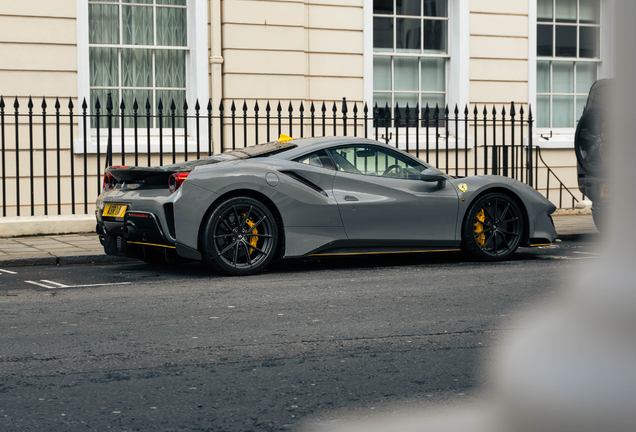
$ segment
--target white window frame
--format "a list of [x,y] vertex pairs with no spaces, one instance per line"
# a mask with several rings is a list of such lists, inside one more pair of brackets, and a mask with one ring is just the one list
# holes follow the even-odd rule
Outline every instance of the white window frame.
[[[446,99],[450,112],[453,113],[456,104],[462,113],[464,108],[469,103],[470,39],[470,0],[448,0],[448,55],[446,75]],[[363,8],[364,22],[363,38],[364,42],[363,60],[364,64],[364,98],[372,118],[373,106],[373,0],[364,0]],[[395,136],[395,128],[390,126],[389,131],[391,135]],[[423,134],[422,128],[413,128],[413,132],[418,131]],[[459,130],[460,138],[463,138],[464,130]],[[415,143],[415,139],[411,137],[410,142]],[[440,107],[442,114],[445,107]],[[405,129],[400,127],[400,131]]]
[[[599,46],[600,60],[580,58],[580,62],[598,62],[597,79],[610,78],[614,77],[615,71],[615,47],[614,19],[615,9],[614,0],[600,0],[600,19]],[[533,118],[536,126],[537,87],[537,8],[537,0],[530,0],[528,12],[529,33],[528,38],[528,100],[532,109]],[[533,144],[544,148],[573,148],[576,126],[571,128],[534,128],[534,137]],[[571,60],[564,57],[565,62]]]
[[[195,105],[198,98],[201,109],[200,132],[201,152],[208,151],[207,107],[209,98],[208,41],[208,1],[186,0],[188,22],[186,61],[186,97],[189,117],[195,114]],[[90,105],[90,74],[89,51],[89,6],[87,0],[76,0],[77,14],[78,88],[78,106],[76,110],[79,134],[74,143],[75,154],[84,152],[84,133],[81,106],[85,98]],[[188,129],[187,146],[189,152],[196,152],[196,119],[188,119]],[[88,132],[86,154],[97,154],[96,130],[91,128],[89,119],[87,123]],[[134,130],[125,128],[124,143],[126,153],[135,153]],[[163,128],[163,153],[172,152],[173,145],[171,129]],[[145,128],[138,128],[138,152],[147,153],[147,137]],[[158,128],[152,128],[151,135],[150,153],[158,153],[160,149]],[[121,153],[121,128],[113,128],[113,153]],[[175,149],[176,153],[183,153],[185,149],[184,140],[184,129],[177,129]],[[103,155],[107,150],[107,130],[100,128],[100,151]],[[145,102],[139,110],[139,117],[145,116]],[[165,103],[164,112],[169,115],[169,108]],[[102,104],[105,113],[105,100]],[[131,107],[127,112],[133,112]]]

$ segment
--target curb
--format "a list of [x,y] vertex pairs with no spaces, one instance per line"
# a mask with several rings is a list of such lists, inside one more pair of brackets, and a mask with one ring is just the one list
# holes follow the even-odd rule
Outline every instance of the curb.
[[598,242],[602,240],[601,233],[579,233],[577,234],[558,234],[556,238],[563,241],[582,242]]
[[87,254],[85,255],[77,255],[55,256],[48,255],[30,256],[17,256],[13,258],[0,259],[0,266],[5,267],[45,266],[57,265],[55,266],[82,264],[107,263],[138,261],[132,258],[120,257],[101,254]]

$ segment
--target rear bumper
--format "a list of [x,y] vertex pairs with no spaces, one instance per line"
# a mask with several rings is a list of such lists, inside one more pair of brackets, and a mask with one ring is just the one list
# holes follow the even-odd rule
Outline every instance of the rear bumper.
[[170,241],[163,231],[156,215],[152,213],[143,211],[127,211],[123,218],[103,217],[100,212],[96,212],[97,223],[97,230],[106,254],[136,258],[148,261],[162,261],[173,262],[179,259],[176,250],[176,245]]

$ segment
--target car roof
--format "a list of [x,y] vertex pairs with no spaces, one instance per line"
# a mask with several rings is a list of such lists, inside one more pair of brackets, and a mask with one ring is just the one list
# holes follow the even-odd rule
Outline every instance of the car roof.
[[301,155],[311,151],[334,146],[353,144],[363,144],[380,146],[396,150],[395,148],[375,140],[361,137],[352,137],[342,136],[336,137],[333,136],[329,137],[317,137],[293,139],[294,140],[287,141],[296,145],[296,147],[287,151],[272,156],[287,159],[292,159],[299,155]]

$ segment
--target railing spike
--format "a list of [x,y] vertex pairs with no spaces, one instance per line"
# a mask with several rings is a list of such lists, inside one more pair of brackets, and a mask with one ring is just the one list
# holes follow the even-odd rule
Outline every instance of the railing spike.
[[183,108],[185,112],[186,110],[187,112],[188,108],[187,100],[184,100]]
[[197,97],[195,104],[195,109],[196,111],[200,111],[200,104],[198,99]]
[[172,99],[171,102],[170,106],[170,110],[174,113],[174,112],[176,109],[176,105],[174,101],[174,99]]
[[149,101],[149,100],[148,96],[146,102],[145,107],[147,111],[151,110],[151,105]]
[[277,110],[279,113],[282,112],[282,107],[280,101],[278,103]]
[[255,102],[254,110],[257,114],[259,111],[259,107],[257,99]]
[[450,112],[449,109],[448,104],[446,104],[444,112],[447,117],[449,113]]
[[30,95],[29,100],[28,105],[27,105],[29,109],[32,109],[33,107],[32,99]]
[[324,114],[326,111],[325,101],[323,101],[321,110]]
[[271,111],[270,103],[268,99],[268,101],[266,107],[266,111],[269,112]]
[[303,101],[301,101],[299,109],[299,110],[302,114],[304,112],[304,108]]
[[293,112],[293,107],[291,102],[290,100],[288,108],[288,112],[291,113]]
[[44,111],[47,107],[47,106],[46,102],[45,97],[43,97],[42,104],[41,103],[41,107]]
[[357,114],[358,113],[357,102],[354,102],[354,105],[353,112]]
[[510,115],[514,117],[516,113],[515,108],[514,101],[511,102]]
[[120,109],[124,110],[125,108],[125,104],[123,98],[122,99],[120,105]]
[[346,114],[348,111],[346,100],[346,99],[344,96],[342,99],[342,108],[341,112],[344,114]]
[[83,97],[82,109],[85,110],[88,108],[87,102],[85,97],[84,99]]
[[310,108],[310,112],[313,114],[315,113],[315,109],[313,101],[312,100]]
[[96,97],[95,107],[98,111],[101,107],[101,103],[100,105],[99,97]]
[[244,98],[244,103],[242,109],[245,113],[247,112],[248,108],[246,102],[246,101]]
[[496,116],[497,112],[496,111],[496,107],[494,104],[493,107],[492,112],[493,116]]
[[70,98],[69,96],[69,102],[68,107],[71,111],[72,110],[74,106],[72,100],[71,96]]
[[501,115],[505,117],[506,113],[505,106],[502,106],[502,108]]
[[236,108],[234,100],[232,100],[232,104],[230,110],[233,112],[237,111],[236,110]]
[[466,103],[464,112],[465,116],[468,116],[469,112],[468,106]]
[[521,105],[519,112],[522,117],[524,113],[523,105]]
[[478,115],[478,110],[476,105],[475,104],[473,113],[475,116]]
[[332,109],[333,113],[337,113],[337,107],[335,102],[334,101]]
[[136,98],[135,96],[133,103],[133,110],[136,111],[137,111],[139,106],[138,107],[138,103]]
[[4,109],[5,108],[5,104],[4,100],[2,96],[0,96],[0,109]]
[[368,114],[368,109],[367,102],[366,101],[364,105],[363,112],[366,114]]
[[483,114],[485,118],[487,115],[488,114],[486,105],[484,105],[484,107]]
[[55,106],[56,110],[60,110],[59,109],[61,106],[59,102],[59,98],[57,97],[56,96],[56,101]]
[[458,105],[456,104],[455,108],[454,113],[456,116],[459,114]]
[[158,108],[158,109],[160,113],[163,109],[163,103],[161,98],[159,99]]

